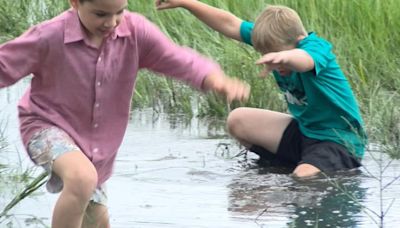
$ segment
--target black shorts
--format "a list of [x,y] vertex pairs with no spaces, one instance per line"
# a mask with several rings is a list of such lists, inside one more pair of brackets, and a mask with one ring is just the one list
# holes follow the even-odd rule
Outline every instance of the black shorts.
[[361,166],[360,160],[349,153],[346,147],[337,143],[330,141],[323,141],[309,138],[303,135],[300,131],[298,124],[296,120],[292,120],[284,132],[276,154],[273,153],[257,145],[253,145],[249,150],[259,155],[260,157],[260,161],[268,161],[272,165],[286,166],[293,168],[300,164],[309,164],[314,166],[326,173],[335,171],[352,169]]

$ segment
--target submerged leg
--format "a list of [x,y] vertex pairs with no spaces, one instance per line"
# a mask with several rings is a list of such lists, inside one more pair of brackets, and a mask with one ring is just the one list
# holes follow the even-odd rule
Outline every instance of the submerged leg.
[[83,219],[82,228],[110,228],[108,211],[106,206],[91,201],[88,206],[85,214]]

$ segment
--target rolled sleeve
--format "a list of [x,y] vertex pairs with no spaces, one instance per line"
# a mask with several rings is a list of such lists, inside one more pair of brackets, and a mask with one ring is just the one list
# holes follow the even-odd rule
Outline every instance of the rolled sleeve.
[[40,32],[34,27],[16,39],[12,40],[0,45],[0,88],[2,88],[13,84],[25,76],[35,72],[36,69],[40,60]]
[[243,21],[240,27],[240,35],[243,42],[249,45],[252,45],[252,41],[251,37],[254,26],[254,24],[253,22]]

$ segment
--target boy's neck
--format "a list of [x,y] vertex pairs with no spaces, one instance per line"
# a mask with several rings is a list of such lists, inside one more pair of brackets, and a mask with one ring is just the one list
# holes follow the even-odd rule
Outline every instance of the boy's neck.
[[301,35],[297,38],[296,42],[297,40],[297,44],[298,43],[307,37],[309,35]]
[[100,48],[103,42],[104,38],[94,37],[90,38],[89,39],[90,44],[97,48],[97,49],[101,49]]
[[90,33],[90,32],[85,29],[85,33],[86,39],[89,45],[98,49],[100,49],[101,46],[103,42],[104,38],[104,37],[95,36],[95,35]]

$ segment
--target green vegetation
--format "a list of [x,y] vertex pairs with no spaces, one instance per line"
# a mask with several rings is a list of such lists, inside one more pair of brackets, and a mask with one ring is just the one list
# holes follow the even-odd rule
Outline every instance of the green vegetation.
[[[255,20],[257,14],[268,4],[284,4],[296,9],[302,17],[307,29],[316,32],[334,43],[337,57],[351,84],[358,99],[369,135],[370,141],[389,145],[388,152],[395,157],[400,157],[397,147],[400,141],[400,96],[397,90],[400,86],[400,53],[396,47],[400,40],[400,35],[397,31],[400,26],[400,14],[397,0],[388,0],[384,2],[377,0],[309,0],[305,2],[294,0],[251,0],[245,1],[233,0],[207,0],[209,4],[232,12],[245,20]],[[152,1],[137,0],[129,2],[129,9],[141,13],[157,24],[171,39],[180,44],[191,47],[219,62],[230,76],[241,78],[252,86],[252,93],[248,102],[244,104],[233,103],[229,107],[223,99],[213,94],[192,99],[200,95],[181,83],[143,71],[138,78],[133,106],[139,108],[152,106],[157,111],[192,114],[208,116],[226,117],[229,110],[238,106],[247,106],[265,108],[285,112],[286,107],[272,78],[261,79],[257,76],[260,69],[253,64],[259,55],[251,47],[225,38],[205,26],[187,11],[182,9],[157,12]],[[51,0],[41,1],[18,0],[12,1],[0,0],[0,43],[20,34],[32,25],[58,14],[69,7],[68,1]],[[198,110],[197,114],[192,112]]]

